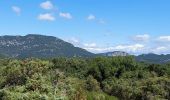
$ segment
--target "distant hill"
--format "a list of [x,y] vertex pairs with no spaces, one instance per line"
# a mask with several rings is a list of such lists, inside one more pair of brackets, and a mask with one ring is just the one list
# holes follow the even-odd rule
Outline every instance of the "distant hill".
[[110,56],[108,57],[115,56],[128,56],[129,54],[125,52],[121,51],[112,51],[114,52],[111,52],[101,53],[97,55],[106,56]]
[[170,54],[165,55],[161,54],[163,55],[152,54],[154,53],[150,53],[148,54],[144,54],[137,56],[136,55],[136,60],[139,61],[147,62],[152,63],[163,63],[170,62]]
[[[126,56],[131,55],[127,53],[122,51],[116,51],[104,53],[96,54],[96,55],[81,48],[75,46],[58,38],[51,36],[38,35],[34,34],[28,34],[30,35],[22,36],[0,36],[0,58],[8,57],[21,58],[35,57],[38,58],[43,58],[60,57],[58,56],[67,57],[84,57],[103,56],[109,56],[107,57],[116,56]],[[170,54],[164,55],[159,55],[151,53],[147,54],[144,54],[136,56],[135,57],[137,61],[140,61],[152,63],[163,63],[170,62]]]
[[[155,63],[159,63],[157,64],[161,63],[165,63],[170,62],[170,54],[165,55],[163,54],[160,55],[156,54],[150,53],[148,54],[143,54],[136,56],[134,56],[137,61],[142,62]],[[114,51],[112,52],[101,53],[97,55],[109,57],[120,56],[127,56],[131,55],[127,53],[122,51]]]
[[8,57],[2,54],[0,54],[0,58],[5,58]]
[[61,56],[70,57],[78,56],[79,57],[87,57],[94,56],[94,54],[87,51],[83,49],[76,47],[75,47],[71,44],[60,39],[52,36],[46,36],[42,35],[28,34],[30,35],[22,36],[0,36],[0,54],[2,54],[6,55],[10,57],[22,58],[33,57],[44,58]]

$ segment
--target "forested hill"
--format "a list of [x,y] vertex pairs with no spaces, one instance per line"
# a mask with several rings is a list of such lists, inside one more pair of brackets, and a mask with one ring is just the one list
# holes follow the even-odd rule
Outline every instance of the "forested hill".
[[75,56],[82,57],[80,56],[87,57],[95,55],[83,49],[76,47],[73,46],[73,45],[58,38],[50,36],[37,35],[33,34],[28,34],[30,35],[22,36],[0,36],[0,54],[3,54],[9,57],[25,58],[30,57],[43,58],[56,57],[58,56],[73,57]]
[[151,53],[147,54],[143,54],[138,56],[136,56],[136,60],[139,61],[153,63],[165,63],[170,62],[170,54],[165,55],[163,54],[159,55]]

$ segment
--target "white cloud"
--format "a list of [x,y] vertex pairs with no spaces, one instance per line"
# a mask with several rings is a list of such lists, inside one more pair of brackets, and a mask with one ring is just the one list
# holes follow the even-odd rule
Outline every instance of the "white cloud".
[[83,48],[85,49],[92,52],[97,53],[105,52],[116,51],[124,51],[130,53],[136,54],[142,52],[143,52],[143,51],[145,47],[143,44],[133,44],[129,45],[120,45],[109,47],[98,47],[95,45],[90,45],[92,46],[87,45]]
[[69,13],[65,13],[61,12],[60,11],[59,16],[67,19],[72,19],[72,15]]
[[[127,53],[136,55],[143,54],[151,53],[160,54],[166,54],[170,53],[170,45],[166,43],[165,44],[163,43],[159,44],[153,41],[149,41],[149,43],[145,43],[143,44],[139,43],[131,44],[120,44],[113,46],[103,46],[103,47],[94,42],[90,43],[84,43],[79,40],[80,39],[74,38],[70,38],[68,42],[69,42],[75,45],[75,46],[83,48],[91,52],[96,53],[110,52],[115,51],[122,51],[127,52]],[[136,35],[138,41],[144,41],[150,39],[149,36],[150,35],[138,35],[137,37]]]
[[42,2],[40,5],[41,8],[48,10],[53,9],[53,4],[49,1],[45,1],[47,2]]
[[167,48],[169,47],[161,46],[159,47],[157,47],[151,50],[151,52],[158,54],[167,53],[169,49]]
[[92,48],[97,47],[96,43],[85,43],[84,46],[86,48]]
[[91,21],[95,21],[97,23],[101,24],[105,24],[106,23],[103,19],[99,18],[101,19],[97,18],[96,17],[96,16],[92,14],[90,14],[87,18],[87,20]]
[[137,42],[133,44],[121,44],[110,46],[106,46],[96,45],[98,44],[94,42],[90,43],[84,43],[75,38],[71,38],[71,42],[69,42],[77,46],[85,49],[91,52],[96,53],[110,52],[115,51],[124,51],[130,54],[134,54],[135,55],[151,53],[160,54],[166,54],[170,53],[170,45],[168,44],[170,41],[170,36],[161,36],[158,38],[156,38],[160,41],[164,41],[163,43],[161,42],[151,41],[155,39],[152,39],[150,40],[150,36],[146,34],[142,35],[136,35],[135,38],[136,36],[135,40],[138,41],[146,41],[151,40],[150,41],[145,43],[139,43]]
[[97,47],[99,48],[87,47],[85,47],[83,48],[91,52],[96,53],[107,52],[108,48],[101,48]]
[[95,20],[97,18],[93,15],[91,14],[86,18],[89,20]]
[[123,50],[133,52],[137,52],[135,51],[142,50],[145,46],[142,44],[135,44],[133,45],[119,45],[114,48],[117,50]]
[[44,13],[46,14],[40,14],[38,17],[39,20],[52,21],[56,20],[55,19],[55,18],[52,14],[48,13]]
[[160,36],[158,39],[159,41],[166,42],[170,42],[170,36]]
[[99,19],[98,22],[101,24],[105,24],[106,23],[103,19]]
[[21,9],[20,8],[16,6],[12,6],[12,10],[18,15],[20,15],[21,11]]
[[148,41],[150,37],[148,34],[145,34],[141,35],[137,35],[133,37],[133,40],[139,42],[139,41],[142,42]]
[[70,38],[65,41],[67,41],[75,45],[79,44],[80,42],[77,38],[73,37]]
[[79,40],[75,38],[71,38],[71,41],[75,43],[79,43]]

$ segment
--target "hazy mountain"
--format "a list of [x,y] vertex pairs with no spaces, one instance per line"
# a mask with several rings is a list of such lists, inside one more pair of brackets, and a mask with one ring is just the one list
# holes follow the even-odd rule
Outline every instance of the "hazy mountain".
[[71,44],[60,39],[52,36],[45,36],[41,35],[29,34],[30,35],[22,36],[0,36],[0,54],[3,54],[10,57],[24,58],[29,57],[39,57],[37,58],[44,57],[51,57],[62,56],[71,57],[76,56],[83,57],[81,56],[86,57],[93,56],[94,54],[87,51],[83,49],[76,47],[75,47]]
[[112,56],[128,56],[129,54],[125,52],[121,51],[114,51],[112,52],[101,53],[97,55],[107,56],[111,57]]
[[[141,62],[156,63],[165,63],[170,62],[170,54],[165,55],[163,54],[160,55],[156,54],[151,53],[147,54],[143,54],[136,56],[134,56],[137,61]],[[114,52],[101,53],[97,55],[110,57],[119,56],[127,56],[131,55],[127,53],[122,51],[112,51]]]
[[151,53],[147,54],[143,54],[138,56],[136,56],[136,60],[139,61],[147,62],[152,63],[165,63],[170,61],[170,54],[165,55],[163,54],[159,55]]

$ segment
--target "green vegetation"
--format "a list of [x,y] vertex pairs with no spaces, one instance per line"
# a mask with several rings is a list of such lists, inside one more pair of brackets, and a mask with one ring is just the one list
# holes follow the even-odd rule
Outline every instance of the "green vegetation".
[[22,60],[12,59],[0,59],[0,100],[120,100],[155,100],[170,99],[170,63],[164,64],[154,64],[140,63],[135,61],[134,57],[128,56],[126,57],[107,57],[85,58],[56,58],[51,60],[29,59]]

